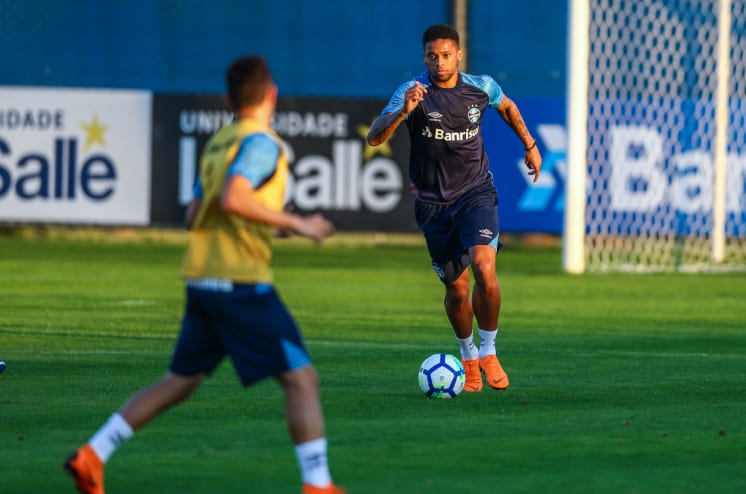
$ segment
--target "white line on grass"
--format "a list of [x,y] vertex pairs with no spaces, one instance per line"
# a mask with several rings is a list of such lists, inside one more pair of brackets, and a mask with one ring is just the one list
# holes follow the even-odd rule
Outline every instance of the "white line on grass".
[[155,301],[151,300],[143,300],[139,299],[141,300],[124,300],[116,303],[116,305],[129,306],[144,306],[155,305]]
[[[530,354],[534,353],[551,354],[564,354],[582,358],[594,358],[602,356],[612,356],[642,358],[709,358],[713,357],[726,358],[746,359],[746,354],[712,354],[692,352],[651,352],[600,350],[593,352],[577,352],[570,350],[549,350],[543,349],[538,352],[520,350],[506,353],[506,355]],[[402,342],[338,340],[308,338],[307,342],[309,347],[334,347],[358,349],[373,349],[403,351],[443,352],[457,354],[458,348],[446,348],[448,345],[406,343]],[[119,355],[146,354],[159,355],[172,354],[172,349],[162,351],[158,350],[95,350],[76,349],[72,350],[40,350],[36,349],[20,350],[9,350],[10,353],[19,354],[54,354],[81,355],[98,354]],[[140,335],[117,335],[125,338],[129,336],[139,339],[151,339]],[[157,335],[158,340],[171,336],[169,335]]]

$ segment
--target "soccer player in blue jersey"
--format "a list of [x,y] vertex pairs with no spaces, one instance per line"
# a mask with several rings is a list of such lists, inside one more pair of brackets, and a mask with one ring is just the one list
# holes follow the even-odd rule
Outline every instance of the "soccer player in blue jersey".
[[[475,75],[459,72],[458,65],[462,56],[458,31],[451,26],[440,24],[427,27],[423,37],[424,59],[427,71],[399,86],[369,130],[366,141],[373,146],[383,144],[403,122],[409,131],[410,149],[409,179],[415,198],[415,219],[425,238],[434,269],[445,286],[445,309],[458,341],[466,375],[464,391],[477,392],[482,390],[482,371],[489,386],[495,389],[506,389],[510,382],[496,355],[495,340],[497,334],[501,295],[495,267],[496,254],[500,247],[496,190],[484,147],[480,124],[486,108],[494,108],[524,144],[526,166],[535,183],[539,176],[542,158],[516,104],[506,96],[494,79],[486,75]],[[473,337],[473,318],[479,327],[480,347],[476,348]],[[470,267],[475,281],[470,301]]]
[[297,326],[273,287],[270,264],[272,238],[276,227],[320,241],[334,232],[333,225],[320,215],[303,217],[283,211],[284,193],[288,175],[288,163],[279,137],[271,130],[270,121],[275,109],[277,90],[266,62],[260,56],[245,56],[234,62],[226,72],[228,100],[236,113],[236,121],[218,130],[208,141],[202,155],[194,199],[187,209],[187,223],[191,229],[183,270],[186,281],[186,309],[168,373],[162,379],[135,394],[80,448],[64,463],[65,470],[74,478],[80,493],[104,494],[104,465],[116,448],[136,431],[161,413],[189,397],[226,356],[230,358],[243,385],[247,387],[265,378],[274,377],[284,391],[287,423],[301,471],[304,494],[344,494],[332,481],[327,462],[327,448],[317,377]]

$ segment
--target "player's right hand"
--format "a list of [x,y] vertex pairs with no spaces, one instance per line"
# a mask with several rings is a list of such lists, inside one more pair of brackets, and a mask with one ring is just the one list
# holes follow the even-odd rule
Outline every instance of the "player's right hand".
[[420,81],[415,81],[415,85],[406,90],[405,95],[404,112],[409,113],[415,109],[419,104],[422,100],[427,92],[427,89],[418,82]]
[[335,228],[333,224],[319,213],[302,217],[298,216],[298,221],[296,221],[295,232],[300,235],[313,239],[318,243],[335,232]]

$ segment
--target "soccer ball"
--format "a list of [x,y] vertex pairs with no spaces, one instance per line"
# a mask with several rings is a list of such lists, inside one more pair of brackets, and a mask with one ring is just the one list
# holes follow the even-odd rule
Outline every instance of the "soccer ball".
[[418,379],[421,390],[429,397],[436,398],[451,398],[455,397],[463,390],[465,382],[465,371],[460,360],[452,355],[443,353],[432,355],[423,361],[420,367],[418,375]]

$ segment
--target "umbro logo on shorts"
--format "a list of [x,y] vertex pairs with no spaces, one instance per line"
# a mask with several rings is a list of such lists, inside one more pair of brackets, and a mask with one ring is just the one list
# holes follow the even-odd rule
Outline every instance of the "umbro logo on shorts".
[[483,229],[479,230],[480,235],[486,238],[493,238],[494,234],[490,229],[484,228],[486,229]]

